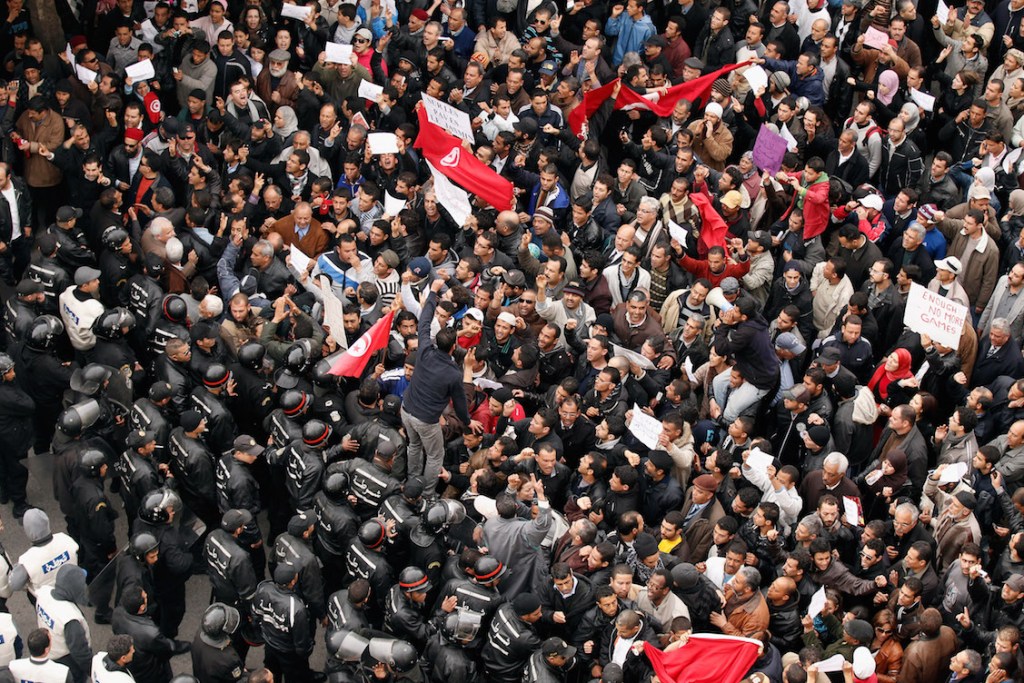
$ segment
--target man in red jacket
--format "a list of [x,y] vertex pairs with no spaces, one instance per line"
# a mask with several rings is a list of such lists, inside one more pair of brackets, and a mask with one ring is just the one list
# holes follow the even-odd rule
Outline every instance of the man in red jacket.
[[678,261],[680,266],[694,275],[695,279],[705,278],[709,280],[714,288],[719,286],[722,280],[728,277],[740,279],[749,272],[750,266],[749,258],[745,251],[743,238],[732,238],[730,242],[732,256],[727,259],[725,249],[719,246],[712,246],[708,251],[706,260],[698,260],[683,254]]

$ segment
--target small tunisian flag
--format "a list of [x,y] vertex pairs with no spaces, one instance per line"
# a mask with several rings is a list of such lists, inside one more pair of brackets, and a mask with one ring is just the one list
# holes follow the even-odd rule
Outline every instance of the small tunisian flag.
[[391,329],[394,311],[390,311],[379,320],[365,333],[333,362],[328,374],[345,377],[360,377],[373,354],[377,351],[387,346]]
[[705,254],[712,246],[720,246],[725,247],[728,225],[712,204],[707,195],[702,192],[692,192],[688,196],[698,209],[701,219],[700,235],[699,240],[700,244],[699,251]]
[[421,107],[418,115],[420,127],[414,145],[435,168],[463,188],[483,199],[500,211],[512,209],[513,193],[513,184],[479,160],[462,146],[462,140],[450,134],[444,129],[428,120],[425,108]]
[[662,683],[738,683],[756,660],[761,652],[762,644],[759,640],[715,634],[695,634],[680,648],[667,653],[648,645],[643,649]]

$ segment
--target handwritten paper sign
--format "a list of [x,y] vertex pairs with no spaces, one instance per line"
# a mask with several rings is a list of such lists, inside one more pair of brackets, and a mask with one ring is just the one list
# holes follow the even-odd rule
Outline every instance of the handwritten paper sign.
[[438,201],[460,227],[465,225],[468,218],[473,212],[468,193],[453,183],[443,174],[431,164],[426,162],[432,174],[434,191]]
[[383,94],[383,87],[368,80],[364,79],[360,81],[357,92],[360,97],[376,102],[379,97]]
[[813,594],[807,609],[807,615],[812,619],[819,615],[825,606],[826,598],[825,589],[823,585],[815,594]]
[[324,311],[324,324],[330,328],[332,337],[340,347],[347,349],[347,338],[344,330],[343,319],[343,313],[344,305],[333,291],[329,278],[322,276],[320,280]]
[[148,80],[155,77],[155,69],[152,60],[146,59],[126,67],[126,75],[132,79],[136,83],[143,80]]
[[453,135],[473,143],[475,139],[470,120],[469,114],[431,96],[423,94],[422,100],[429,121],[443,128]]
[[956,462],[949,465],[942,473],[939,479],[939,484],[946,484],[959,482],[967,473],[969,469],[969,464],[962,462]]
[[766,125],[762,123],[755,141],[752,154],[754,164],[760,168],[768,171],[773,175],[780,170],[782,161],[787,151],[788,143],[784,137],[771,131]]
[[911,286],[904,314],[904,323],[913,331],[926,334],[934,340],[945,346],[958,349],[968,309],[958,302],[948,299],[915,283]]
[[910,94],[912,101],[927,112],[934,111],[935,97],[927,93],[921,91],[917,89],[911,88],[910,90]]
[[352,46],[329,42],[325,45],[326,59],[327,63],[351,63],[352,51]]
[[867,30],[864,34],[864,44],[869,47],[877,49],[881,49],[889,45],[889,35],[871,26]]
[[305,22],[312,11],[312,8],[307,6],[300,6],[290,3],[283,3],[281,9],[281,17],[292,18]]
[[768,85],[768,74],[760,65],[754,65],[744,70],[743,76],[747,81],[752,92],[758,93],[762,87],[767,91]]
[[861,503],[858,497],[843,496],[843,502],[844,512],[847,523],[853,526],[862,526],[863,524]]
[[655,365],[649,360],[641,354],[628,349],[619,345],[612,344],[614,356],[620,356],[626,358],[629,362],[633,363],[646,370],[651,370],[655,369]]
[[658,441],[662,433],[663,427],[660,421],[653,417],[643,412],[641,408],[638,404],[634,403],[632,410],[632,418],[629,427],[629,431],[643,444],[648,448],[652,450],[659,448]]

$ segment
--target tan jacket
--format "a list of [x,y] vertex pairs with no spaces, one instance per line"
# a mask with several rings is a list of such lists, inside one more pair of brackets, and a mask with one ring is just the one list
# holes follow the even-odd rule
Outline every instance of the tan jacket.
[[688,127],[694,135],[692,148],[695,155],[710,168],[720,171],[724,170],[726,161],[733,151],[733,136],[731,131],[721,122],[714,128],[710,137],[706,137],[706,130],[704,120],[693,121]]
[[21,137],[31,143],[30,154],[25,161],[24,179],[29,187],[52,187],[60,184],[63,177],[58,167],[38,154],[40,144],[52,151],[57,149],[65,140],[65,128],[63,120],[56,112],[49,110],[43,120],[36,125],[29,119],[28,111],[22,113],[16,123],[16,130]]

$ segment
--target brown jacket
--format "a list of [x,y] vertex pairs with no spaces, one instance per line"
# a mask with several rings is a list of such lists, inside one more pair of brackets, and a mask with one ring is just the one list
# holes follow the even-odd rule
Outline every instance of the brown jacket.
[[693,153],[710,168],[720,171],[724,170],[726,161],[733,151],[733,134],[724,123],[720,122],[713,130],[711,137],[707,137],[704,119],[690,123],[688,128],[694,135],[692,146]]
[[329,238],[327,234],[322,228],[319,221],[313,218],[306,234],[302,239],[298,239],[295,229],[294,217],[290,215],[278,220],[270,230],[279,234],[286,246],[290,246],[294,242],[300,251],[313,260],[327,250]]
[[[963,273],[958,277],[973,306],[980,311],[984,310],[993,292],[999,276],[1000,258],[1001,256],[998,245],[986,228],[981,234],[982,238],[979,244],[980,251],[972,253]],[[951,218],[948,213],[937,226],[950,242],[948,254],[956,257],[963,261],[962,255],[968,246],[968,238],[962,234],[963,219]]]
[[956,635],[950,627],[943,625],[935,638],[912,641],[904,651],[903,666],[897,679],[897,683],[933,683],[948,679],[949,658],[957,651]]
[[[271,76],[269,67],[262,70],[256,81],[256,93],[267,105],[271,113],[275,112],[279,106],[294,106],[300,90],[295,74],[291,71],[286,71],[280,80],[276,89],[271,89]],[[279,93],[279,101],[275,102],[272,97],[274,92]]]
[[[706,560],[712,541],[713,528],[725,515],[724,510],[716,496],[690,523],[684,532],[684,536],[691,550],[691,558],[693,562],[702,562]],[[692,485],[686,493],[681,512],[685,518],[693,504],[692,491]]]
[[29,119],[28,111],[22,113],[16,123],[16,130],[21,137],[31,143],[30,154],[25,160],[24,179],[29,187],[52,187],[60,184],[63,177],[58,167],[38,154],[39,144],[53,152],[65,141],[65,127],[63,119],[54,111],[48,110],[45,117],[40,123],[36,124]]
[[874,655],[876,675],[879,683],[896,683],[902,667],[904,652],[902,645],[895,637],[890,637]]
[[769,628],[770,614],[766,600],[761,592],[755,589],[751,598],[744,603],[733,607],[727,604],[726,611],[733,610],[727,614],[727,623],[722,629],[724,634],[734,636],[753,637]]

